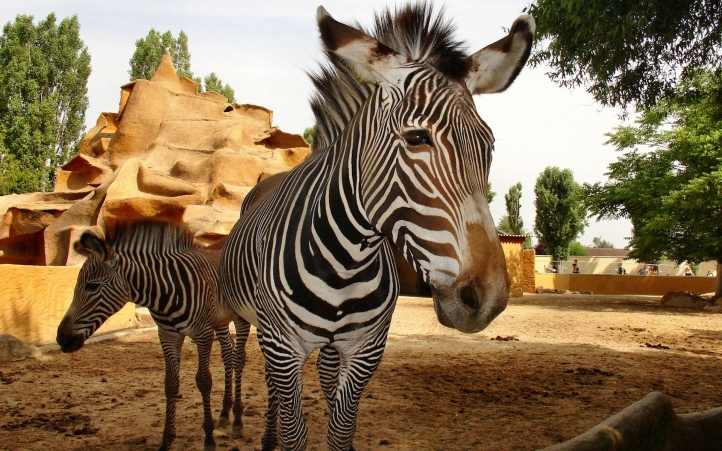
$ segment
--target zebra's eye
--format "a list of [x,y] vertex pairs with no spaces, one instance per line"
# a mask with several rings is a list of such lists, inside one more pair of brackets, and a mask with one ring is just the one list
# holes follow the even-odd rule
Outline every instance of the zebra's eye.
[[432,142],[425,130],[412,130],[404,134],[404,138],[408,144],[412,146],[427,145],[431,145]]
[[85,286],[86,291],[97,291],[100,287],[100,283],[96,282],[87,282]]

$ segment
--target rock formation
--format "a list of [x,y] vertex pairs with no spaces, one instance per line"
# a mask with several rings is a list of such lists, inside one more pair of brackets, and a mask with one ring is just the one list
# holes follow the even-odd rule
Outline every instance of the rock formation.
[[211,243],[228,234],[238,217],[241,203],[248,192],[257,182],[271,175],[288,170],[303,161],[311,152],[301,135],[287,134],[272,125],[272,111],[259,106],[231,104],[222,96],[213,92],[198,93],[197,83],[185,77],[178,78],[169,55],[165,56],[152,80],[136,80],[121,87],[120,105],[117,113],[102,113],[95,126],[88,131],[80,146],[78,155],[57,171],[55,192],[4,196],[0,200],[0,263],[47,265],[67,265],[82,262],[83,257],[75,253],[71,244],[84,229],[95,227],[101,231],[118,219],[154,217],[180,222],[190,229],[200,242]]

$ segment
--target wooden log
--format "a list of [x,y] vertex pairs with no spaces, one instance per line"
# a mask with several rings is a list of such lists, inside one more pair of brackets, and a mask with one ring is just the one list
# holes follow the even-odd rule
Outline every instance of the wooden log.
[[694,413],[679,415],[675,414],[668,396],[658,392],[652,392],[645,397],[586,432],[566,442],[545,448],[540,451],[703,451],[722,450],[722,407]]

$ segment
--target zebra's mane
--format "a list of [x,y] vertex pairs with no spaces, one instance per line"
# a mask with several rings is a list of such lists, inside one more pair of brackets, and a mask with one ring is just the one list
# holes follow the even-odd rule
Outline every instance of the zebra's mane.
[[142,219],[133,221],[120,221],[113,227],[108,229],[106,242],[117,252],[123,254],[161,253],[165,254],[184,251],[194,247],[193,235],[185,229],[174,223],[151,219]]
[[[469,69],[465,44],[454,39],[455,27],[443,18],[443,8],[435,16],[431,3],[419,2],[404,6],[392,12],[388,8],[375,15],[373,29],[369,32],[357,23],[353,26],[375,38],[387,46],[413,60],[429,64],[451,79],[460,80],[465,77]],[[313,150],[317,151],[325,148],[337,138],[373,90],[373,85],[359,82],[350,69],[341,59],[330,52],[325,52],[329,62],[321,65],[317,72],[308,74],[316,90],[311,99],[311,107],[316,120],[316,129],[313,139]]]

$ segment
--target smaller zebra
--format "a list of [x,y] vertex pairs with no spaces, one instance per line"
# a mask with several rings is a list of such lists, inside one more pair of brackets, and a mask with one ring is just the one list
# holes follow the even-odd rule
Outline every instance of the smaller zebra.
[[[221,245],[205,248],[194,246],[193,236],[174,224],[150,220],[121,222],[110,232],[106,241],[87,230],[74,245],[76,251],[88,257],[78,276],[73,300],[58,328],[57,341],[64,353],[80,350],[86,340],[112,315],[117,312],[128,302],[148,308],[156,324],[165,362],[166,421],[160,451],[168,450],[175,438],[175,413],[179,387],[179,369],[182,345],[185,337],[190,337],[197,345],[199,362],[196,377],[196,384],[202,396],[204,409],[205,451],[216,450],[213,436],[214,424],[210,403],[212,383],[209,362],[215,332],[220,344],[225,370],[225,388],[223,406],[217,426],[228,425],[229,411],[233,405],[234,416],[233,435],[242,435],[240,383],[245,359],[245,346],[234,348],[227,324],[215,327],[217,279]],[[234,321],[239,342],[245,343],[250,327],[244,320]],[[232,371],[236,372],[235,405],[232,396]]]

